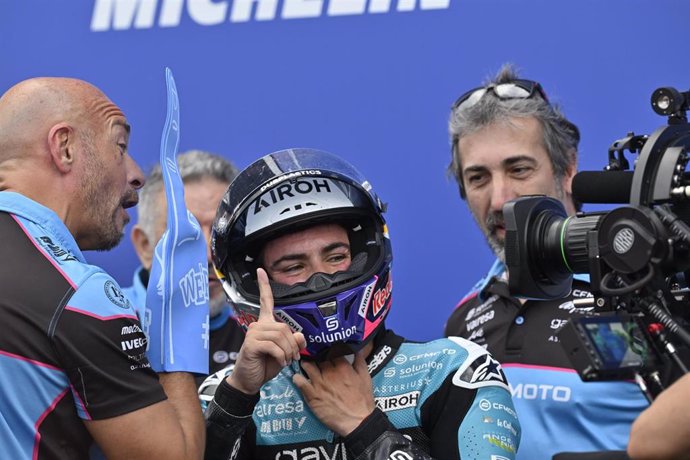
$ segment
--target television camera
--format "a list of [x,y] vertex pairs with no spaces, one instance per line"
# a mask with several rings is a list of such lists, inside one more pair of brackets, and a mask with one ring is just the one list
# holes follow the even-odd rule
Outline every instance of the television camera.
[[[567,215],[560,201],[542,196],[525,196],[505,204],[503,211],[506,226],[505,251],[510,291],[515,295],[536,299],[553,299],[566,297],[571,290],[573,274],[589,274],[592,297],[573,301],[591,307],[592,314],[573,318],[559,333],[559,338],[582,380],[606,380],[635,378],[651,398],[663,389],[658,370],[661,362],[674,362],[683,373],[688,371],[674,344],[690,347],[690,335],[683,327],[690,315],[688,282],[690,278],[690,174],[686,170],[690,157],[690,127],[686,114],[690,106],[690,93],[666,87],[654,91],[651,99],[652,107],[657,114],[667,117],[667,123],[649,135],[629,135],[612,143],[608,153],[608,164],[603,171],[582,171],[573,178],[573,196],[583,203],[627,203],[610,211]],[[638,155],[631,172],[626,152]]]

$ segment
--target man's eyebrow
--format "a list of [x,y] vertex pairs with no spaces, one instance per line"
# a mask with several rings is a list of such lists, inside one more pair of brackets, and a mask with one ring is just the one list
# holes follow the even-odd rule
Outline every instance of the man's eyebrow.
[[506,158],[501,162],[504,167],[511,166],[515,164],[523,161],[528,162],[532,164],[536,164],[537,160],[533,157],[528,155],[519,155]]
[[[527,162],[532,164],[536,164],[537,160],[533,157],[528,155],[516,155],[503,159],[501,162],[502,167],[509,167],[517,163],[522,162]],[[488,170],[487,166],[481,165],[472,165],[463,169],[463,174],[475,172],[482,172]]]
[[463,174],[480,172],[487,171],[485,170],[489,169],[484,166],[478,165],[474,165],[464,168],[462,172]]
[[303,260],[307,258],[307,255],[304,253],[295,253],[289,254],[284,255],[271,263],[270,268],[274,269],[283,262],[288,261]]
[[[280,264],[287,261],[291,261],[304,260],[308,258],[307,253],[294,253],[290,254],[286,254],[276,260],[270,264],[270,269],[274,269]],[[348,251],[350,248],[349,244],[342,242],[334,242],[323,247],[320,251],[321,254],[324,254],[340,248],[346,248]]]
[[122,126],[126,131],[128,135],[131,131],[131,127],[126,121],[118,119],[116,119],[115,121],[114,119],[113,125]]
[[321,253],[327,253],[340,248],[344,248],[348,250],[350,249],[350,245],[348,243],[342,242],[335,242],[328,245],[321,249]]

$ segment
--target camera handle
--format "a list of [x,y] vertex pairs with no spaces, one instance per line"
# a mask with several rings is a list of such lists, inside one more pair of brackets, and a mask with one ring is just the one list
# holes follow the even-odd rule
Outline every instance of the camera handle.
[[603,169],[606,171],[622,171],[630,169],[630,165],[628,160],[625,156],[626,149],[632,153],[639,153],[644,145],[648,137],[647,135],[635,135],[634,132],[629,132],[625,138],[614,141],[608,151],[609,161],[608,165]]

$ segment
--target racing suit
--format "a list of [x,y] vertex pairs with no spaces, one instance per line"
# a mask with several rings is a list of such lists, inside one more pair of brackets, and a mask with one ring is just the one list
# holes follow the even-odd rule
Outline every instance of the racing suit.
[[[231,315],[230,307],[227,305],[220,313],[209,320],[210,337],[209,346],[209,370],[211,374],[231,365],[235,362],[244,338],[244,331]],[[123,292],[129,299],[137,312],[146,333],[149,326],[145,313],[146,295],[149,273],[145,268],[139,267],[134,273],[132,286],[123,288]],[[198,375],[194,377],[198,387],[204,380],[207,375]]]
[[595,311],[594,307],[576,308],[572,299],[590,297],[589,284],[581,279],[575,279],[570,295],[564,299],[545,301],[528,300],[523,303],[509,294],[504,265],[497,260],[486,278],[480,281],[456,308],[446,324],[445,335],[462,336],[487,348],[501,364],[508,379],[518,415],[524,428],[522,442],[517,458],[526,460],[551,459],[555,453],[609,450],[622,450],[626,448],[631,424],[648,403],[638,386],[630,381],[600,382],[583,382],[573,368],[556,335],[571,316]]
[[342,438],[332,432],[316,418],[292,382],[292,374],[301,371],[297,362],[284,368],[278,376],[264,385],[257,396],[248,396],[234,389],[223,380],[207,410],[207,459],[247,458],[279,460],[290,459],[400,459],[423,458],[504,460],[513,459],[519,443],[520,429],[500,365],[481,347],[459,338],[441,339],[426,343],[411,343],[389,331],[381,331],[375,339],[375,347],[367,360],[377,409],[349,435]]
[[6,330],[0,336],[0,384],[3,394],[0,400],[0,459],[86,459],[93,441],[81,420],[103,419],[125,414],[163,400],[166,396],[145,354],[146,340],[132,306],[115,281],[100,268],[87,264],[76,242],[64,224],[53,211],[17,193],[0,191],[0,233],[3,239],[0,250],[0,322]]

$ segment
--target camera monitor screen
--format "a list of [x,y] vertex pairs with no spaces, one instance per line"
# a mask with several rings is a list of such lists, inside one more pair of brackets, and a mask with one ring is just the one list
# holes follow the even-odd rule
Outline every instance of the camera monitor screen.
[[588,337],[590,343],[596,351],[601,361],[602,368],[607,369],[642,367],[648,359],[649,351],[646,337],[637,323],[632,318],[610,317],[591,317],[580,319],[581,324]]

